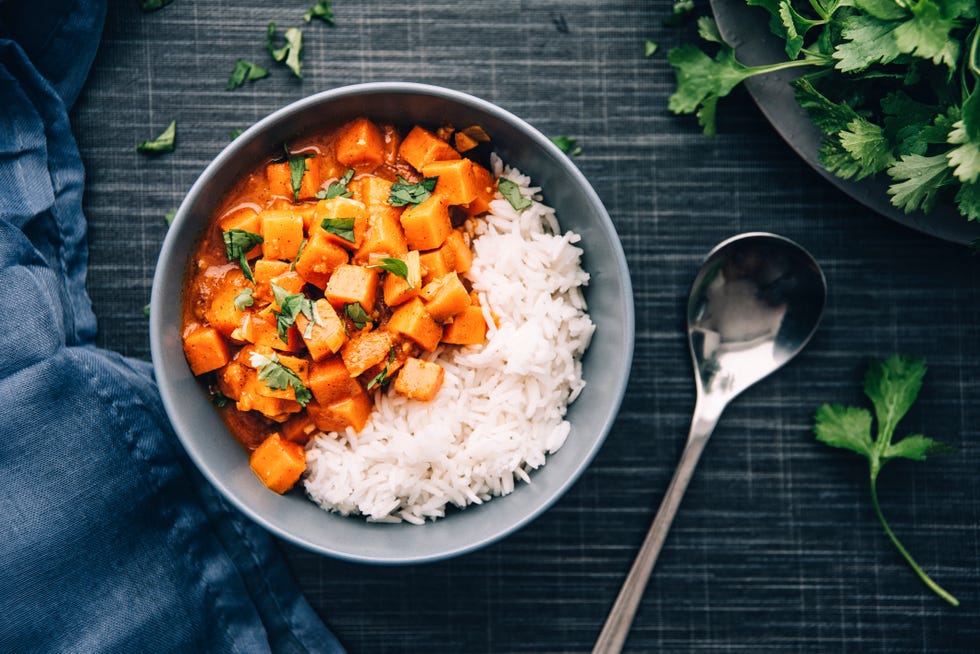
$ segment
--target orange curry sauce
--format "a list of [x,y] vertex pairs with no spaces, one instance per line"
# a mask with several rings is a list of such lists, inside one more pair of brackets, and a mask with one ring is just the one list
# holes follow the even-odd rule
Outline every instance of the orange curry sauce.
[[488,170],[460,152],[474,153],[486,136],[478,126],[456,133],[450,126],[431,132],[418,126],[402,134],[395,127],[362,118],[288,144],[277,160],[276,153],[238,182],[209,222],[189,267],[183,299],[183,346],[191,370],[207,384],[225,424],[250,455],[250,467],[269,488],[281,493],[290,489],[305,471],[304,446],[313,433],[362,429],[371,413],[374,394],[391,384],[396,392],[418,401],[431,400],[442,385],[443,369],[423,356],[441,344],[467,345],[485,343],[487,329],[483,310],[464,277],[473,259],[466,222],[487,211],[497,184]]

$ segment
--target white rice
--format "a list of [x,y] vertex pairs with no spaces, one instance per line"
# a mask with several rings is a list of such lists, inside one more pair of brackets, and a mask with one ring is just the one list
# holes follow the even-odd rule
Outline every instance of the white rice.
[[[320,434],[307,446],[307,471],[304,482],[307,495],[325,509],[343,514],[360,514],[373,521],[422,523],[445,515],[447,504],[463,507],[513,492],[516,480],[531,482],[529,472],[545,464],[546,455],[559,450],[571,429],[564,417],[568,405],[584,388],[580,360],[594,331],[580,287],[590,279],[580,266],[581,249],[573,245],[581,238],[572,232],[561,233],[553,210],[537,201],[519,213],[498,193],[487,216],[478,220],[473,235],[474,263],[468,277],[481,300],[486,318],[491,313],[498,318],[499,327],[489,320],[488,342],[483,346],[441,347],[427,357],[445,368],[445,382],[434,400],[426,403],[408,399],[390,389],[377,395],[369,422],[361,432]],[[493,157],[493,173],[516,182],[525,196],[534,198],[541,189],[530,186],[530,179]]]

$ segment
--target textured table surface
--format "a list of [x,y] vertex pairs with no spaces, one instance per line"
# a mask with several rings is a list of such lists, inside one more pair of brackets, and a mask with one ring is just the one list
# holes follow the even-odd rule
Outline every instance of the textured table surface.
[[[830,292],[823,326],[806,351],[777,375],[752,388],[728,409],[699,465],[636,618],[627,652],[972,652],[980,650],[980,263],[966,248],[926,238],[877,216],[838,192],[800,161],[772,130],[744,92],[722,102],[718,137],[703,137],[694,120],[665,110],[674,83],[665,51],[694,37],[692,27],[666,27],[670,1],[414,2],[334,1],[336,26],[301,21],[312,0],[178,1],[156,13],[142,14],[134,0],[111,3],[102,45],[89,82],[71,117],[87,169],[86,211],[90,224],[90,291],[100,323],[100,344],[134,357],[150,357],[144,308],[168,213],[236,128],[243,128],[284,104],[324,89],[365,81],[400,80],[427,82],[471,92],[516,113],[547,134],[576,136],[583,151],[574,161],[593,184],[619,230],[635,288],[637,342],[631,380],[620,416],[596,460],[566,496],[535,522],[501,542],[451,561],[384,569],[331,560],[282,544],[311,603],[351,652],[576,652],[590,649],[673,472],[686,434],[695,395],[683,332],[683,301],[700,260],[716,242],[740,231],[767,230],[788,236],[810,249],[826,271]],[[866,465],[856,457],[816,443],[810,431],[813,411],[822,402],[862,403],[859,387],[866,358],[898,351],[925,357],[931,365],[919,401],[900,428],[901,433],[923,432],[959,448],[954,455],[889,465],[880,481],[881,501],[893,527],[925,569],[962,601],[954,610],[926,590],[885,538],[869,504]],[[304,80],[269,61],[264,36],[269,21],[304,28]],[[178,121],[178,150],[156,158],[137,155],[133,145],[160,132],[172,118]],[[225,88],[236,57],[271,66],[271,76],[232,92]],[[653,57],[643,57],[647,38],[660,45]]]

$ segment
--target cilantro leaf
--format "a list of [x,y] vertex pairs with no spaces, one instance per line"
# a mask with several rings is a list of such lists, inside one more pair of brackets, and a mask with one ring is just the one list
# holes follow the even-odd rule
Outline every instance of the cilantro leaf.
[[557,136],[555,137],[551,137],[551,141],[564,153],[568,154],[570,156],[576,156],[582,153],[582,148],[577,146],[576,143],[577,139],[566,136]]
[[303,176],[308,169],[306,160],[316,155],[309,153],[295,154],[291,154],[287,146],[284,144],[284,149],[289,166],[290,172],[290,181],[294,196],[294,202],[298,201],[300,192],[302,185]]
[[429,198],[434,190],[437,183],[437,177],[426,178],[414,184],[410,184],[403,178],[399,176],[398,181],[391,186],[388,204],[394,207],[399,207],[409,205],[417,205]]
[[841,131],[837,136],[843,149],[851,156],[858,166],[858,170],[855,178],[860,179],[877,173],[889,167],[895,160],[891,152],[891,145],[885,136],[882,128],[861,117],[856,117],[848,124],[847,129]]
[[392,346],[389,351],[386,363],[383,369],[374,377],[370,380],[366,386],[366,390],[371,390],[377,386],[381,386],[388,382],[388,377],[391,363],[395,362],[396,356],[395,350]]
[[254,277],[247,261],[247,253],[256,246],[264,241],[262,236],[245,230],[234,229],[223,232],[223,241],[225,246],[226,256],[229,261],[238,261],[246,279],[254,283]]
[[236,310],[240,311],[244,311],[246,307],[254,306],[253,290],[255,289],[252,287],[245,287],[237,294],[233,301],[233,304]]
[[925,361],[911,356],[894,355],[883,361],[871,360],[864,381],[863,390],[874,406],[877,429],[875,440],[871,439],[871,415],[866,409],[825,404],[818,408],[814,417],[814,434],[819,441],[835,447],[851,450],[865,457],[869,463],[871,500],[878,519],[893,544],[924,583],[939,596],[954,606],[958,606],[958,600],[932,580],[915,561],[893,533],[880,508],[877,491],[877,478],[884,465],[891,459],[902,458],[921,461],[929,454],[949,451],[948,447],[920,434],[908,436],[897,442],[893,442],[895,428],[911,407],[918,395],[926,370]]
[[658,44],[653,41],[649,39],[645,41],[644,48],[644,57],[649,58],[655,54],[658,49]]
[[304,407],[312,400],[312,394],[296,372],[281,362],[276,353],[268,357],[253,351],[250,361],[251,365],[258,369],[258,379],[264,383],[267,387],[273,390],[284,390],[290,387],[294,390],[295,400]]
[[414,288],[409,279],[409,274],[408,267],[403,259],[386,257],[381,259],[379,263],[368,265],[367,268],[380,268],[405,280],[408,284],[409,291]]
[[331,199],[337,197],[342,197],[349,198],[354,194],[347,188],[355,173],[354,168],[349,168],[341,178],[337,181],[331,182],[326,190],[321,190],[316,193],[317,199]]
[[975,183],[963,184],[955,196],[955,201],[961,214],[969,220],[980,221],[980,182]]
[[161,134],[154,139],[141,142],[136,146],[137,152],[152,154],[169,152],[173,151],[175,146],[176,124],[176,120],[173,120]]
[[283,342],[288,344],[288,329],[295,324],[296,320],[300,314],[304,315],[311,323],[316,321],[312,302],[302,293],[292,294],[273,282],[271,287],[275,301],[279,307],[278,311],[273,308],[272,313],[276,318],[278,335]]
[[151,306],[149,303],[143,306],[142,312],[145,319],[150,317],[151,310]]
[[253,81],[264,78],[268,76],[268,70],[247,60],[239,58],[236,62],[228,83],[227,90],[232,90],[242,85],[247,81]]
[[240,136],[244,131],[243,129],[237,128],[230,132],[230,140],[234,140]]
[[694,0],[678,0],[673,4],[670,16],[663,21],[664,25],[671,27],[679,27],[688,21],[693,14],[695,7]]
[[933,0],[919,0],[906,4],[912,16],[897,26],[894,32],[896,45],[901,52],[929,60],[938,65],[945,65],[954,72],[959,54],[959,41],[950,37],[950,33],[956,26],[954,17],[948,16],[945,10],[947,3],[942,3],[942,7]]
[[498,181],[498,188],[504,197],[516,211],[521,211],[532,206],[533,202],[530,198],[526,197],[522,194],[519,186],[511,180],[501,177]]
[[324,218],[321,224],[322,228],[328,232],[334,234],[351,243],[355,242],[354,226],[356,221],[356,218],[338,218],[334,219],[328,218]]
[[308,23],[315,17],[332,25],[334,24],[333,15],[330,0],[320,0],[308,10],[304,16],[304,20]]
[[345,315],[354,325],[358,330],[363,329],[370,320],[370,318],[358,301],[353,303],[345,303],[343,306],[343,310]]
[[915,154],[903,155],[903,156],[887,170],[887,174],[896,182],[889,186],[888,194],[892,196],[891,203],[907,213],[920,209],[926,212],[930,211],[935,204],[938,192],[952,181],[952,176],[947,164],[947,159],[945,153],[928,157]]
[[164,215],[164,220],[168,227],[171,226],[177,212],[176,210],[171,210]]
[[302,31],[298,28],[288,28],[284,33],[285,45],[277,48],[274,44],[276,33],[276,26],[275,22],[270,22],[267,29],[267,45],[269,53],[276,62],[284,62],[297,78],[302,78],[301,68],[302,62]]

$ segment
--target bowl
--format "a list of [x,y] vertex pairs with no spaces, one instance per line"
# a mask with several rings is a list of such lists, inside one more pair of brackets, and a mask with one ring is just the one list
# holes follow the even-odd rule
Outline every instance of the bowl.
[[[634,311],[628,267],[613,223],[585,177],[550,140],[521,119],[495,105],[463,93],[433,86],[405,83],[369,83],[330,90],[302,99],[272,113],[231,142],[206,168],[182,202],[163,243],[153,282],[151,306],[173,310],[153,310],[150,319],[150,341],[154,370],[166,411],[188,455],[209,481],[238,509],[279,537],[311,551],[346,560],[378,564],[402,564],[435,561],[469,552],[502,538],[532,521],[563,495],[591,462],[612,426],[627,385],[634,342]],[[495,150],[506,162],[519,168],[543,189],[544,202],[554,207],[563,230],[573,230],[582,235],[583,266],[592,277],[585,294],[597,330],[582,362],[587,386],[566,413],[572,428],[564,446],[531,475],[530,484],[518,483],[513,493],[458,511],[423,525],[376,523],[326,512],[297,491],[280,496],[264,487],[248,468],[248,455],[229,433],[185,360],[181,343],[180,305],[187,262],[207,221],[236,179],[297,135],[361,116],[397,123],[481,125],[491,137]]]

